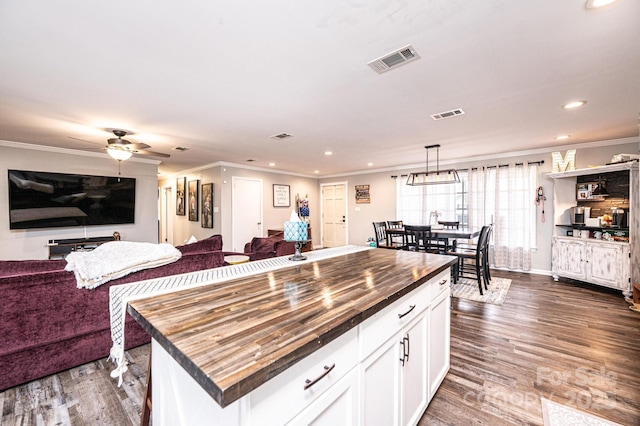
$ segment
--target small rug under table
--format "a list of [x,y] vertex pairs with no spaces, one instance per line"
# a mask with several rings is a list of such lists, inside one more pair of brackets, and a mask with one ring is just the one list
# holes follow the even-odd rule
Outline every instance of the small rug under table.
[[480,295],[478,283],[476,280],[467,278],[460,278],[457,283],[451,285],[451,291],[453,297],[471,300],[498,305],[502,305],[506,298],[511,283],[511,279],[493,277],[488,285],[488,289],[486,291],[483,285],[483,295]]

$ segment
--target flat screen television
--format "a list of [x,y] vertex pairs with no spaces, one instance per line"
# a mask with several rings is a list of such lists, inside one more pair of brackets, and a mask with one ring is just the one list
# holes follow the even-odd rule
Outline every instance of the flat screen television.
[[44,172],[16,170],[8,170],[10,229],[23,229],[123,224],[134,223],[135,209],[135,178],[112,177]]

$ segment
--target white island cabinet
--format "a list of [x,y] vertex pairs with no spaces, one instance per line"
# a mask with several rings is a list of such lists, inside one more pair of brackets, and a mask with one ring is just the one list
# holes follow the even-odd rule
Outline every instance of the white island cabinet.
[[[382,287],[373,291],[378,276],[370,269],[365,283],[380,301],[365,305],[362,311],[365,316],[361,321],[348,320],[353,326],[291,365],[287,365],[272,373],[259,385],[223,407],[205,389],[208,378],[200,376],[201,369],[190,371],[190,363],[168,342],[158,342],[164,337],[152,334],[152,367],[153,425],[223,425],[227,426],[286,425],[416,425],[449,369],[450,323],[450,266],[452,261],[445,256],[427,255],[426,259],[436,259],[439,267],[423,267],[424,275],[406,289],[400,288],[400,296],[390,303]],[[407,265],[405,258],[414,263],[408,274],[420,274],[419,265],[429,265],[413,255],[377,249],[368,256],[394,259],[402,271]],[[138,312],[140,302],[131,302],[130,312]],[[265,362],[248,355],[244,363]],[[357,294],[364,290],[358,283],[352,287]],[[371,300],[373,294],[366,294],[362,300]],[[180,294],[177,298],[187,300],[189,295]],[[209,362],[206,355],[199,352],[205,363]],[[381,264],[380,271],[388,269]],[[379,276],[388,279],[386,273]],[[377,308],[380,302],[385,307]]]

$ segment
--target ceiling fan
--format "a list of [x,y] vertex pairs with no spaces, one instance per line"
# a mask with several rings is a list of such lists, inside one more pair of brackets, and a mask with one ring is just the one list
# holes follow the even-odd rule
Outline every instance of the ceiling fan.
[[[144,143],[134,143],[122,138],[128,134],[128,131],[117,129],[110,129],[116,137],[108,139],[107,144],[104,148],[111,157],[119,161],[128,160],[133,155],[150,156],[164,158],[169,158],[171,155],[147,150],[150,146]],[[80,141],[93,143],[95,142],[86,141],[78,138],[70,137],[72,139],[80,140]]]

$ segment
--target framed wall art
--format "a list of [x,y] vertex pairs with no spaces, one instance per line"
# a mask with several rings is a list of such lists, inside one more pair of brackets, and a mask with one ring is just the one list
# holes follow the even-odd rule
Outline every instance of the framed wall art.
[[368,185],[356,185],[355,188],[355,198],[356,204],[370,204],[370,186]]
[[176,215],[185,216],[185,197],[186,177],[177,178],[176,185]]
[[290,185],[273,184],[273,207],[290,207]]
[[188,190],[189,208],[188,221],[199,221],[198,214],[199,209],[198,203],[199,197],[199,180],[193,180],[188,182]]
[[202,201],[201,212],[201,228],[213,228],[213,183],[202,184],[201,197]]

